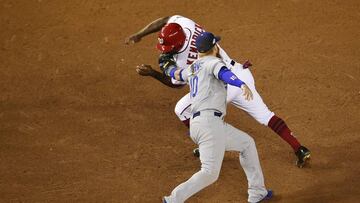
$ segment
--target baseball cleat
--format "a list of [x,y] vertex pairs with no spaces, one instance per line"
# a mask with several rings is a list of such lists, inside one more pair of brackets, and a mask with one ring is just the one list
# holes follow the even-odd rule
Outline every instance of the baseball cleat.
[[199,148],[195,148],[193,151],[193,154],[194,156],[199,158],[200,156]]
[[268,193],[267,194],[264,198],[257,202],[258,203],[268,200],[270,200],[273,196],[273,191],[271,190],[267,190]]
[[310,158],[311,154],[310,149],[309,151],[306,147],[302,146],[298,149],[299,150],[295,152],[296,157],[297,155],[298,161],[297,159],[296,164],[299,168],[303,168],[306,163]]

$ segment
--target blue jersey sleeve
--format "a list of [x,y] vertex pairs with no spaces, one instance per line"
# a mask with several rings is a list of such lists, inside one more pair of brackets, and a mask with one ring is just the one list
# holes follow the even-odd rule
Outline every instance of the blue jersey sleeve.
[[234,73],[225,66],[223,66],[220,70],[218,74],[218,78],[227,84],[233,85],[234,86],[241,87],[241,85],[246,84],[238,78]]
[[[180,80],[178,81],[187,82],[188,76],[188,70],[186,69],[182,69],[179,72],[179,74]],[[175,73],[178,69],[176,67],[172,68],[169,72],[169,76],[174,79],[176,80],[175,75]]]

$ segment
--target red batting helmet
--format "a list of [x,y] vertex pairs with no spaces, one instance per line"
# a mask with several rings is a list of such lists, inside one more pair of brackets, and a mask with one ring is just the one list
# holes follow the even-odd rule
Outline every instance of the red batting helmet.
[[178,52],[182,47],[184,44],[186,36],[185,33],[180,25],[176,23],[169,23],[164,26],[161,30],[158,35],[158,40],[157,49],[164,53],[174,52]]

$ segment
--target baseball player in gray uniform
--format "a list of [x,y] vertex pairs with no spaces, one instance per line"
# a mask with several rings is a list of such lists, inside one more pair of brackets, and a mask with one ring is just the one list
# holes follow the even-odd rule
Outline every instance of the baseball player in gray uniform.
[[240,152],[240,162],[245,172],[248,182],[248,202],[259,202],[272,197],[272,191],[265,188],[263,175],[254,141],[249,135],[224,122],[223,118],[226,113],[227,84],[241,88],[244,97],[248,101],[252,99],[252,93],[248,86],[234,75],[226,66],[221,59],[217,57],[219,50],[217,42],[221,39],[208,32],[204,32],[197,37],[196,42],[196,46],[199,53],[199,59],[186,69],[179,69],[175,66],[168,66],[164,71],[165,74],[179,81],[187,82],[190,86],[191,108],[192,117],[190,121],[190,135],[192,140],[199,145],[201,166],[201,170],[194,174],[190,179],[176,187],[169,196],[164,197],[163,202],[170,203],[178,203],[183,202],[193,195],[214,182],[218,179],[225,151],[236,151]]

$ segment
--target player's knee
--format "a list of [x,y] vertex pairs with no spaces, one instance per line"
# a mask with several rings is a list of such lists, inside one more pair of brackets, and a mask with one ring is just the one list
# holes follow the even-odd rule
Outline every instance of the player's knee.
[[275,114],[273,112],[269,111],[268,111],[266,112],[265,112],[258,116],[254,116],[255,119],[261,124],[267,126],[270,120]]
[[255,141],[251,136],[248,136],[247,141],[246,149],[247,147],[247,149],[252,148],[256,146]]
[[180,106],[180,105],[177,104],[175,107],[174,111],[178,118],[179,116],[180,120],[182,118],[181,114],[183,110]]
[[185,107],[181,104],[179,103],[181,102],[178,102],[175,107],[174,111],[177,116],[182,120],[184,119],[181,119],[185,116],[184,115],[182,115],[187,113],[186,111],[187,107]]
[[190,106],[184,107],[183,105],[179,104],[178,103],[175,107],[174,111],[178,118],[182,121],[189,119],[192,115],[191,113],[191,109]]
[[209,185],[217,181],[217,180],[219,176],[214,174],[207,174],[206,182],[208,186]]
[[255,141],[251,136],[249,139],[249,145],[254,146],[255,146]]
[[219,177],[220,171],[212,169],[209,169],[204,168],[200,169],[202,170],[206,180],[205,180],[208,185],[212,184],[212,183],[216,182]]
[[180,118],[181,112],[178,108],[175,107],[174,111],[176,115]]

